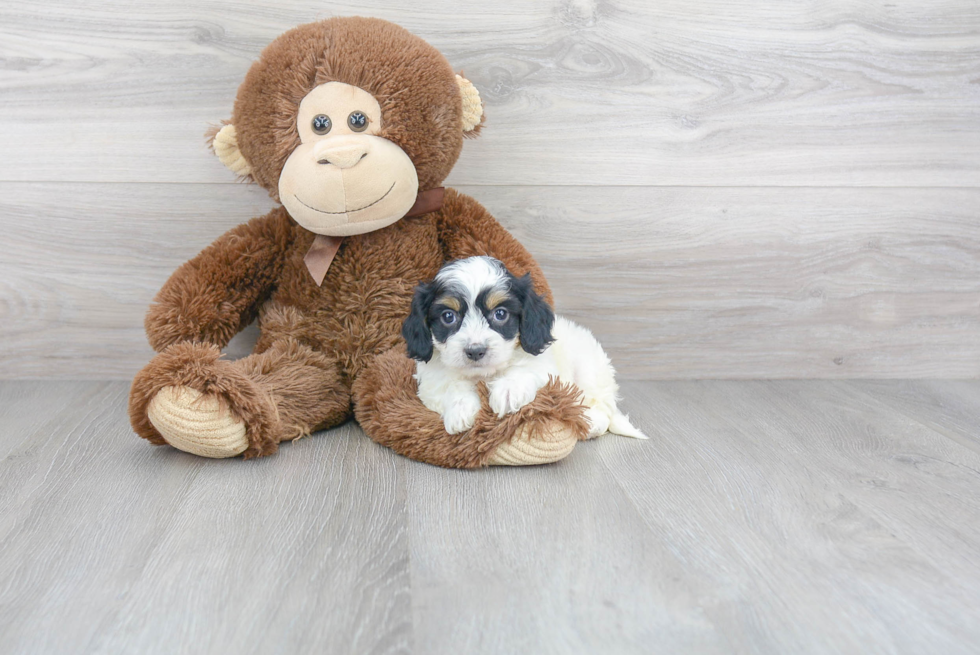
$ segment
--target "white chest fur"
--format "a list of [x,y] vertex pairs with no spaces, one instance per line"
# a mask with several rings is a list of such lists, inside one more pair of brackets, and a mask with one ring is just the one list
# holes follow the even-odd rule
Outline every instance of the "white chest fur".
[[490,407],[499,417],[515,412],[533,400],[537,392],[552,376],[581,389],[583,403],[587,408],[586,416],[591,426],[589,437],[594,437],[609,431],[627,436],[644,437],[617,408],[618,386],[615,381],[615,371],[608,357],[590,331],[561,317],[557,317],[552,332],[555,342],[540,355],[532,356],[517,347],[510,358],[494,371],[475,376],[462,369],[447,366],[436,352],[430,362],[418,362],[415,377],[418,383],[418,394],[424,405],[442,416],[447,431],[452,434],[463,432],[472,427],[481,404],[476,385],[482,380],[488,385]]

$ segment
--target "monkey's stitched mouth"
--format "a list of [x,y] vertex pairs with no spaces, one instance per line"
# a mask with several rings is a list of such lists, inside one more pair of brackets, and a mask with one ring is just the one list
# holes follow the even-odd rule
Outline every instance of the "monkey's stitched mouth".
[[321,213],[333,215],[353,213],[372,207],[383,200],[393,189],[397,182],[393,182],[387,192],[378,199],[367,205],[357,209],[334,212],[321,210],[311,206],[301,200],[295,193],[294,198],[299,202],[311,210]]

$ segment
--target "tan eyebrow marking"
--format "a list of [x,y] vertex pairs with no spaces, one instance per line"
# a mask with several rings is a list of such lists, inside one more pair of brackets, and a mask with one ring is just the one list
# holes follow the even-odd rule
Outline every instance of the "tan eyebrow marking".
[[437,303],[445,306],[459,313],[461,306],[458,299],[454,297],[450,296],[444,296],[437,301]]
[[506,291],[500,290],[493,290],[486,298],[486,305],[488,310],[492,310],[500,304],[508,299],[509,295]]

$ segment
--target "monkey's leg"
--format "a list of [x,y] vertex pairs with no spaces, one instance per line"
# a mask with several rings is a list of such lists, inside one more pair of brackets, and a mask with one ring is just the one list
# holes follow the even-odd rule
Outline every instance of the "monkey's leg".
[[381,354],[357,379],[353,385],[355,416],[366,433],[375,441],[407,457],[443,467],[472,468],[489,465],[527,465],[554,462],[566,457],[588,430],[583,407],[578,400],[580,392],[576,389],[553,382],[542,388],[532,402],[517,412],[500,419],[490,410],[485,387],[481,386],[482,406],[472,430],[454,435],[446,433],[441,417],[424,406],[418,397],[416,382],[412,377],[416,363],[407,357],[403,345]]
[[135,377],[130,394],[129,411],[132,425],[137,434],[156,444],[169,444],[181,450],[206,457],[229,457],[242,454],[247,458],[274,454],[281,441],[296,438],[340,423],[350,415],[350,391],[341,378],[339,366],[335,360],[293,340],[285,339],[274,343],[264,351],[236,361],[222,360],[217,346],[187,342],[174,344],[159,354]]

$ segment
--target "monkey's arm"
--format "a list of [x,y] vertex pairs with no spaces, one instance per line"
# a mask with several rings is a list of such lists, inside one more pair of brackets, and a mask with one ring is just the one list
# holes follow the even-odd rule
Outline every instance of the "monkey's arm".
[[145,327],[151,347],[159,351],[174,343],[182,341],[206,342],[222,347],[255,318],[259,304],[269,295],[282,270],[285,253],[292,239],[291,224],[283,209],[277,208],[265,216],[256,218],[225,233],[195,257],[178,268],[159,291],[145,318]]
[[552,294],[543,273],[530,253],[508,232],[501,226],[485,208],[472,198],[447,187],[443,205],[438,214],[439,235],[447,261],[474,256],[489,255],[501,261],[515,276],[520,277],[527,273],[531,274],[535,289],[549,304],[553,305]]
[[[555,379],[538,390],[533,400],[514,413],[499,418],[490,408],[486,387],[481,389],[481,407],[471,428],[457,434],[449,434],[440,414],[426,408],[419,397],[417,383],[413,377],[417,364],[407,356],[404,346],[398,346],[378,356],[354,382],[353,388],[355,416],[366,433],[375,441],[413,459],[445,467],[473,468],[481,466],[539,464],[556,461],[569,454],[578,440],[584,439],[590,429],[579,400],[580,391]],[[443,206],[436,214],[443,255],[447,260],[479,255],[489,255],[501,260],[514,275],[531,274],[536,290],[550,303],[551,293],[543,274],[531,255],[475,200],[446,188]]]

